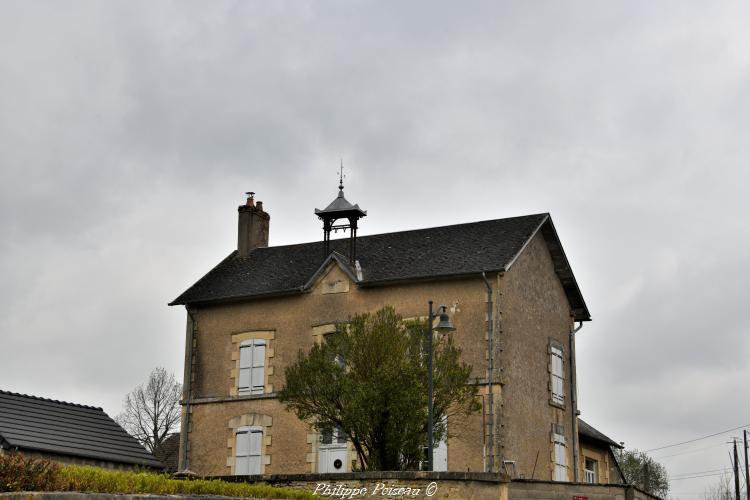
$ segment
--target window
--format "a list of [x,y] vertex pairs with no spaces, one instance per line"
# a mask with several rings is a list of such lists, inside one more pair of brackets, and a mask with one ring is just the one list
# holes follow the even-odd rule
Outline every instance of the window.
[[558,424],[553,424],[553,439],[555,464],[554,479],[556,481],[568,481],[567,460],[565,439],[563,426]]
[[320,440],[322,445],[342,444],[346,444],[347,440],[346,435],[341,428],[337,427],[334,428],[330,427],[325,427],[321,432]]
[[262,432],[262,427],[252,426],[250,427],[241,427],[237,429],[236,436],[235,459],[235,475],[261,474],[261,453],[263,433]]
[[[341,368],[346,368],[346,361],[344,357],[341,353],[337,353],[332,361]],[[326,343],[330,343],[334,337],[332,336],[336,335],[336,331],[332,331],[334,332],[327,333],[323,335],[324,340]]]
[[564,386],[563,357],[563,352],[562,347],[553,344],[550,348],[550,363],[551,385],[551,402],[560,405],[564,404]]
[[266,340],[262,339],[252,339],[243,341],[240,346],[240,356],[238,386],[238,390],[239,394],[263,394],[265,391],[265,364]]
[[598,483],[597,472],[597,461],[587,457],[585,457],[585,482],[594,484]]

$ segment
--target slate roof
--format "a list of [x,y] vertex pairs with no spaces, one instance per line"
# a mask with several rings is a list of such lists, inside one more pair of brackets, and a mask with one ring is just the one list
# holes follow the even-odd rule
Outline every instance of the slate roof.
[[162,469],[162,464],[158,461],[132,437],[128,434],[100,408],[64,402],[0,390],[0,436],[5,447],[59,454],[120,463],[147,466]]
[[578,420],[579,436],[594,441],[618,448],[619,449],[623,448],[623,446],[608,437],[579,418]]
[[178,432],[170,435],[162,442],[161,446],[157,447],[154,452],[154,457],[158,459],[164,466],[165,472],[172,473],[177,471],[179,458],[180,435]]
[[[556,233],[549,214],[532,215],[423,229],[357,237],[357,257],[362,269],[362,279],[357,281],[358,286],[377,286],[402,281],[446,278],[479,274],[483,271],[506,271],[533,236],[541,230],[550,251],[557,271],[577,320],[588,321],[590,316]],[[319,269],[325,259],[322,242],[308,243],[255,249],[246,257],[239,257],[236,250],[170,304],[202,304],[285,294],[302,293],[308,288],[310,279]],[[331,240],[331,251],[347,254],[348,238]]]

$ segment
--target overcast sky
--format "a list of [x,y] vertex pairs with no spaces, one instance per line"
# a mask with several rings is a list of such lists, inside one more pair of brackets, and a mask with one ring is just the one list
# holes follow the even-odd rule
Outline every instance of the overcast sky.
[[[594,320],[577,335],[582,418],[626,446],[649,449],[749,424],[750,340],[750,225],[747,220],[750,146],[750,6],[745,2],[354,2],[0,2],[0,388],[104,407],[112,417],[120,411],[123,396],[160,364],[182,378],[185,312],[165,305],[236,247],[236,207],[252,189],[271,215],[271,245],[318,240],[322,232],[313,212],[335,197],[339,159],[345,159],[347,197],[368,211],[360,235],[550,211]],[[674,475],[729,467],[727,439],[736,432],[653,453]],[[694,499],[715,477],[672,482],[674,496]]]

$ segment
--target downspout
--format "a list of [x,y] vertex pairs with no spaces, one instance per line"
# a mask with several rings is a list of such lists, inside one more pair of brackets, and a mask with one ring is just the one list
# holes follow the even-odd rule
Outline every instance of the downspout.
[[569,363],[570,367],[571,389],[572,430],[573,438],[574,479],[576,483],[580,482],[579,459],[580,452],[579,447],[578,427],[577,423],[579,411],[577,405],[577,387],[576,376],[575,353],[575,334],[583,327],[583,322],[579,320],[579,326],[570,331],[570,359]]
[[489,410],[488,427],[487,432],[489,436],[488,440],[488,472],[494,472],[494,406],[493,383],[494,362],[493,341],[493,312],[492,289],[490,284],[486,277],[485,271],[481,275],[487,289],[487,325],[488,361],[489,359],[487,386],[488,388],[488,402]]
[[182,454],[180,462],[180,471],[189,471],[189,444],[188,435],[190,427],[190,405],[192,397],[192,386],[193,348],[196,326],[195,318],[187,305],[185,305],[189,321],[186,330],[186,353],[185,360],[186,364],[184,372],[183,395],[185,411],[184,417],[181,424],[180,447]]

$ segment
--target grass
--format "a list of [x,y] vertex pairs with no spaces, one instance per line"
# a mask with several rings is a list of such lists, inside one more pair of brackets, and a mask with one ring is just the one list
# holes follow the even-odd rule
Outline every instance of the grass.
[[218,480],[190,479],[176,480],[165,474],[142,471],[117,471],[88,466],[60,465],[49,461],[27,458],[17,454],[0,455],[0,491],[70,491],[121,494],[192,495],[216,495],[234,497],[247,497],[281,499],[313,499],[312,494],[304,491],[270,486],[266,484],[235,483]]

